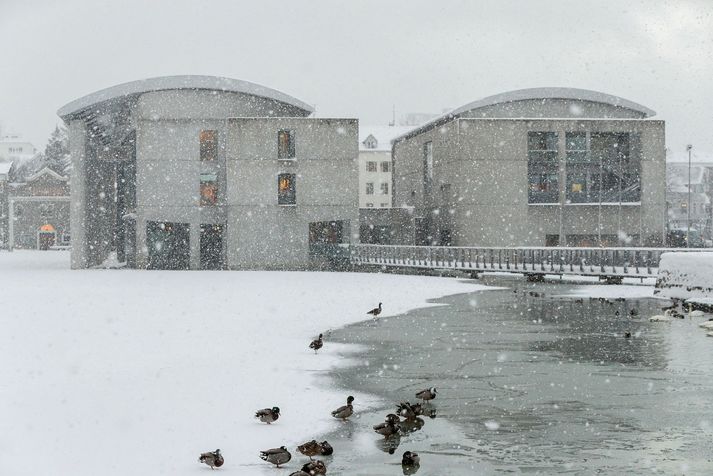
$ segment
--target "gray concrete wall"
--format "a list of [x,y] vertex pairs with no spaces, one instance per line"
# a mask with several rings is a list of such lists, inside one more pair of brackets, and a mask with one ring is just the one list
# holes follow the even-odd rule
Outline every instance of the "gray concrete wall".
[[[341,220],[350,224],[345,234],[345,241],[358,241],[358,121],[354,119],[237,118],[230,120],[226,153],[228,192],[228,265],[234,269],[253,268],[300,269],[308,266],[308,231],[310,222]],[[293,173],[297,175],[296,182],[297,205],[293,206],[278,206],[277,180],[280,173]],[[277,159],[277,134],[280,129],[294,129],[296,158],[291,161]]]
[[[422,197],[422,147],[427,140],[434,140],[434,164],[433,205],[436,211],[434,218],[437,227],[451,227],[454,245],[473,246],[544,246],[546,234],[559,235],[561,226],[563,234],[597,234],[600,207],[588,205],[528,205],[527,144],[527,131],[556,131],[560,133],[560,165],[564,167],[564,131],[584,130],[607,132],[629,132],[641,134],[641,166],[642,202],[640,206],[603,206],[601,220],[602,234],[616,234],[620,222],[624,231],[631,235],[662,236],[664,226],[665,160],[664,121],[620,120],[536,120],[458,119],[395,144],[395,203],[415,206],[415,216],[428,215],[428,207]],[[444,194],[439,186],[450,183],[450,189]],[[563,198],[564,182],[560,180]]]

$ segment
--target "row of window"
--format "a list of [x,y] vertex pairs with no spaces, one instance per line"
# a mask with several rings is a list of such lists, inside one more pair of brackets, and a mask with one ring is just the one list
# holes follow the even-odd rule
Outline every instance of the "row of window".
[[[566,181],[565,188],[566,200],[571,203],[624,202],[636,202],[640,200],[640,160],[637,154],[632,154],[632,138],[630,133],[569,132],[565,133],[565,169]],[[528,199],[529,203],[558,203],[560,190],[558,146],[559,138],[557,132],[528,132],[528,174],[529,188]]]
[[[387,182],[382,182],[380,185],[381,194],[384,195],[388,195],[389,193],[389,183]],[[373,195],[374,193],[374,183],[370,182],[366,183],[366,194],[369,195]]]
[[[218,159],[218,138],[216,130],[202,130],[199,135],[200,149],[200,161],[213,161]],[[292,160],[296,158],[295,145],[295,130],[282,129],[277,132],[277,142],[278,146],[277,151],[277,158],[281,160]]]
[[[374,208],[374,203],[368,202],[365,204],[367,208]],[[385,208],[389,207],[389,204],[387,203],[383,203],[383,201],[380,205],[380,208]]]
[[[369,172],[377,172],[377,162],[375,161],[367,161],[366,164],[366,171]],[[390,162],[386,161],[382,161],[381,164],[381,172],[390,172],[391,167],[390,166]]]
[[9,147],[8,150],[9,153],[21,153],[23,152],[23,148],[21,147]]
[[[296,205],[296,174],[283,173],[278,175],[278,181],[277,196],[279,205]],[[219,199],[218,188],[217,174],[203,173],[200,178],[200,206],[212,206],[217,204]]]

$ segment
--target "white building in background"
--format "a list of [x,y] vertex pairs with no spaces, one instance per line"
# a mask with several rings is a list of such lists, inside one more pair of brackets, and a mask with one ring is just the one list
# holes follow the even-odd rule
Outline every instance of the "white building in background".
[[24,141],[19,135],[7,135],[0,138],[0,162],[11,162],[18,159],[28,159],[33,157],[37,153],[37,149],[30,142]]
[[666,176],[667,226],[669,233],[676,232],[681,236],[688,231],[689,209],[689,185],[690,187],[690,228],[693,234],[692,247],[696,241],[713,239],[713,208],[711,204],[713,200],[713,159],[694,155],[690,168],[690,186],[689,182],[689,167],[686,154],[674,154],[669,151],[667,158]]
[[359,132],[359,208],[392,208],[392,172],[391,139],[409,131],[413,128],[409,126],[362,126]]

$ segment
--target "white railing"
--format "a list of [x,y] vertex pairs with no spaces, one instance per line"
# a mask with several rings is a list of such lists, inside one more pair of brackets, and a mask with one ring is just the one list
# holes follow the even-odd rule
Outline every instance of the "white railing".
[[355,265],[377,265],[382,266],[433,269],[455,269],[475,272],[498,271],[531,274],[563,274],[620,277],[653,277],[657,275],[661,253],[675,251],[704,251],[713,252],[713,249],[631,248],[519,247],[498,248],[492,247],[451,247],[355,244],[351,248],[351,262]]

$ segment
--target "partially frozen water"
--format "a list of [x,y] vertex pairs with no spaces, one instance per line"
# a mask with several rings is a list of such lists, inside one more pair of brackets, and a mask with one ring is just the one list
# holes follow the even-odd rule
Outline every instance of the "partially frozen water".
[[[419,475],[500,474],[713,474],[713,341],[697,326],[701,319],[648,323],[648,316],[659,313],[663,300],[601,301],[597,299],[549,297],[563,294],[571,286],[546,284],[527,285],[522,281],[494,278],[487,284],[510,285],[510,290],[480,292],[441,299],[450,306],[423,309],[401,316],[351,326],[332,333],[329,340],[361,344],[370,349],[355,368],[341,369],[334,376],[341,387],[379,395],[386,401],[415,400],[414,392],[433,385],[439,389],[436,419],[426,418],[422,429],[400,439],[398,448],[390,455],[385,441],[370,429],[396,408],[391,406],[365,413],[327,437],[335,447],[335,455],[329,463],[329,474],[401,474],[400,459],[406,449],[423,455]],[[631,309],[638,311],[638,317],[628,317]],[[545,295],[532,297],[530,291]]]

